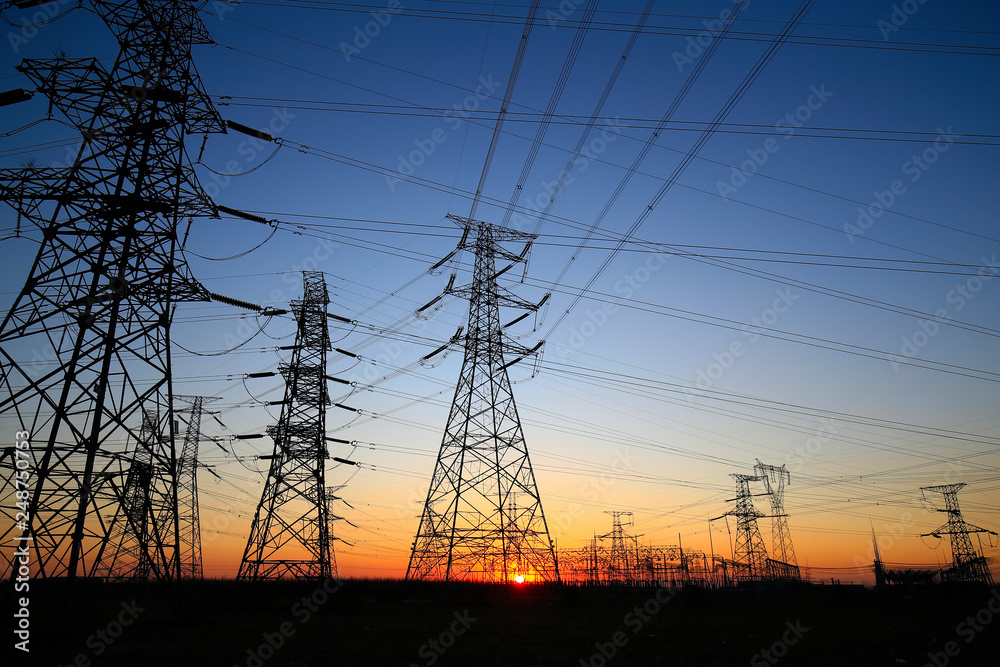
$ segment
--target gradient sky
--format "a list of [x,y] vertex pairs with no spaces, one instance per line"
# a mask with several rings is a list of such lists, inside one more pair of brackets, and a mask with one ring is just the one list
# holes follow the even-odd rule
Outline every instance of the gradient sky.
[[[800,565],[814,578],[864,581],[874,528],[888,562],[936,566],[951,561],[947,542],[920,537],[946,520],[921,498],[919,487],[961,481],[970,485],[959,495],[967,521],[1000,531],[1000,252],[996,182],[1000,11],[994,3],[816,2],[662,198],[655,198],[799,5],[791,2],[750,2],[707,60],[705,52],[734,3],[656,2],[585,143],[587,159],[579,161],[541,226],[523,284],[518,274],[506,283],[524,298],[537,302],[568,265],[548,309],[514,328],[528,346],[545,337],[544,353],[537,369],[525,361],[510,372],[552,537],[562,549],[610,531],[609,509],[632,511],[641,543],[710,549],[709,521],[732,509],[733,473],[750,473],[755,460],[789,466],[785,504]],[[194,221],[185,247],[192,272],[210,291],[278,308],[302,293],[299,270],[325,271],[336,313],[359,322],[332,326],[334,344],[364,358],[330,354],[330,373],[357,383],[335,399],[360,410],[328,412],[329,435],[358,442],[332,454],[358,461],[359,467],[330,467],[330,483],[344,484],[337,556],[342,575],[402,576],[426,492],[460,363],[459,350],[429,368],[414,364],[448,339],[465,320],[462,301],[450,300],[425,321],[411,315],[440,293],[449,274],[430,275],[427,269],[456,246],[460,230],[445,215],[468,216],[512,70],[529,3],[400,1],[355,5],[329,1],[206,3],[202,19],[218,43],[193,48],[199,74],[222,116],[287,141],[269,160],[276,144],[254,144],[242,133],[209,136],[197,167],[202,186],[217,203],[282,222],[263,246],[265,225],[224,217]],[[262,486],[269,440],[231,442],[233,434],[261,433],[278,415],[260,402],[281,398],[281,378],[243,379],[246,373],[274,370],[295,327],[286,316],[266,321],[224,304],[184,303],[176,311],[175,392],[219,397],[206,421],[200,477],[205,571],[210,576],[233,576]],[[516,225],[534,231],[537,208],[547,200],[626,46],[644,3],[600,1],[518,199]],[[588,3],[544,2],[531,32],[475,217],[500,224]],[[102,23],[84,9],[37,28],[13,28],[0,46],[0,88],[6,91],[29,83],[12,69],[22,58],[46,58],[61,50],[111,63],[118,48]],[[0,111],[0,167],[61,162],[78,143],[68,126],[52,121],[3,136],[46,115],[43,97]],[[3,240],[3,306],[10,305],[30,266],[37,243],[28,238]],[[704,58],[703,69],[630,179],[622,181],[667,109]],[[717,553],[730,556],[726,521],[712,523],[711,540]],[[622,191],[583,250],[575,250],[622,183]],[[12,208],[0,212],[0,236],[7,238],[17,222]],[[19,26],[39,11],[5,10],[5,19]],[[198,160],[203,136],[190,136],[187,151]],[[459,282],[468,281],[469,256],[459,258]],[[579,303],[572,296],[597,276]]]

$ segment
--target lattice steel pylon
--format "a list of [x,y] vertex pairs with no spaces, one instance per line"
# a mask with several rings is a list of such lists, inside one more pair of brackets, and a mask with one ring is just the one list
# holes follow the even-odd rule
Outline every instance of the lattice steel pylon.
[[[446,289],[448,293],[470,300],[463,364],[408,565],[406,579],[462,580],[507,583],[512,581],[559,582],[556,556],[549,534],[508,375],[508,367],[540,348],[529,349],[508,339],[500,323],[501,306],[533,311],[539,307],[517,297],[496,283],[498,276],[524,261],[533,235],[493,226],[482,221],[448,216],[465,230],[457,249],[474,251],[475,263],[472,281],[468,286]],[[525,242],[524,251],[517,255],[501,244]],[[497,272],[496,261],[510,262],[508,266]],[[518,358],[507,362],[507,354]]]
[[790,475],[785,466],[775,466],[762,463],[758,459],[754,468],[755,474],[763,483],[770,502],[772,523],[772,554],[773,558],[783,564],[793,568],[797,567],[797,561],[792,543],[787,514],[784,510],[783,503],[784,490],[786,483],[790,483]]
[[151,452],[156,448],[150,440],[156,436],[156,417],[144,412],[139,441],[132,453],[116,513],[110,517],[109,550],[103,557],[97,575],[106,580],[114,582],[143,582],[148,581],[153,565],[150,555],[155,541],[153,531],[161,516],[169,513],[170,509],[156,506],[156,499],[151,491],[154,474]]
[[254,517],[237,579],[250,582],[287,578],[321,580],[336,576],[330,536],[330,521],[325,472],[328,455],[326,441],[326,409],[330,403],[326,382],[326,356],[331,347],[327,319],[328,292],[322,271],[307,271],[303,273],[304,297],[290,304],[298,324],[290,362],[278,367],[286,383],[278,424],[267,429],[274,445],[268,477]]
[[944,496],[946,509],[936,511],[948,513],[948,523],[925,536],[939,537],[950,534],[953,560],[952,568],[945,573],[945,579],[953,581],[977,583],[992,586],[993,582],[987,558],[980,554],[971,541],[970,533],[988,533],[996,535],[993,531],[977,527],[966,522],[962,515],[957,497],[958,491],[965,487],[965,482],[945,485],[922,487],[921,490],[926,500],[926,492],[940,493]]
[[758,582],[766,579],[768,555],[756,520],[764,515],[755,508],[749,486],[751,482],[759,482],[760,477],[742,474],[732,474],[729,476],[737,482],[736,506],[729,514],[736,518],[737,526],[737,535],[734,550],[734,560],[740,567],[736,575],[737,579],[748,582]]
[[[604,512],[611,515],[613,520],[612,532],[601,536],[601,540],[610,538],[612,543],[608,565],[610,570],[608,577],[612,581],[631,581],[636,578],[637,560],[637,537],[626,534],[625,527],[633,525],[633,512],[613,510]],[[622,517],[628,517],[628,524],[623,523]]]
[[[31,442],[31,492],[26,519],[20,516],[9,484],[0,497],[0,543],[21,539],[30,546],[33,576],[74,578],[96,574],[112,533],[107,517],[116,515],[125,486],[125,449],[131,442],[149,450],[151,505],[167,509],[152,517],[151,573],[160,580],[175,579],[179,571],[175,440],[171,400],[170,328],[176,302],[208,299],[208,292],[193,279],[179,251],[178,230],[181,220],[214,214],[213,205],[204,195],[184,151],[185,134],[226,131],[202,86],[191,61],[191,45],[212,43],[193,2],[157,0],[91,1],[94,11],[115,34],[121,49],[110,72],[96,59],[25,60],[18,68],[83,135],[74,163],[67,167],[1,169],[0,194],[25,219],[42,229],[40,246],[26,282],[0,325],[0,417],[5,431],[26,430]],[[11,550],[4,550],[5,567],[12,572]],[[55,361],[49,365],[30,360],[48,355]],[[142,434],[145,414],[155,421]]]
[[175,414],[190,414],[186,426],[184,440],[178,464],[178,499],[180,566],[180,578],[185,579],[203,579],[203,568],[197,474],[198,466],[198,450],[201,439],[201,420],[205,403],[220,400],[214,397],[174,395],[174,401],[188,403],[189,407],[175,408]]

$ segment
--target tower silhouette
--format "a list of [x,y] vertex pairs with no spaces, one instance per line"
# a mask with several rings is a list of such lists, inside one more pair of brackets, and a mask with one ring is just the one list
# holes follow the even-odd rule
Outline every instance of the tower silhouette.
[[799,579],[800,577],[788,523],[788,516],[783,507],[784,491],[786,483],[790,483],[790,475],[785,466],[775,466],[762,463],[758,459],[754,468],[756,475],[763,483],[770,502],[772,525],[772,552],[773,560],[769,561],[772,577],[783,579]]
[[970,537],[971,533],[988,533],[996,535],[993,531],[977,527],[966,522],[962,515],[957,497],[958,491],[965,487],[965,482],[920,488],[926,500],[926,492],[941,493],[945,500],[946,509],[937,511],[948,514],[948,523],[923,537],[931,536],[939,539],[943,535],[950,535],[953,561],[951,569],[945,572],[945,578],[952,581],[969,582],[992,586],[993,582],[987,559],[973,545]]
[[[602,539],[610,538],[612,542],[608,565],[609,569],[609,581],[635,581],[638,567],[636,536],[626,534],[625,527],[633,525],[633,512],[613,510],[604,512],[611,515],[613,520],[612,532],[601,536]],[[628,518],[628,524],[622,522],[623,517]]]
[[[17,506],[13,492],[0,499],[0,512],[4,517],[0,543],[18,539],[30,546],[33,577],[74,577],[95,575],[108,548],[115,550],[107,517],[128,504],[122,516],[132,527],[115,534],[139,539],[145,554],[140,557],[156,578],[167,581],[179,575],[175,436],[171,400],[170,329],[176,302],[208,299],[208,292],[191,277],[179,249],[179,221],[215,213],[211,202],[204,196],[183,148],[185,134],[226,131],[202,86],[190,59],[192,45],[212,43],[199,17],[197,3],[160,0],[92,1],[93,10],[115,34],[121,49],[110,72],[97,59],[26,60],[18,67],[83,136],[74,161],[68,167],[0,169],[0,192],[22,218],[41,229],[40,246],[24,285],[0,326],[0,413],[19,424],[30,440],[31,487],[26,512]],[[144,520],[134,513],[140,477]],[[143,468],[130,473],[126,447],[137,446],[131,461]],[[12,550],[4,550],[5,567],[13,570]]]
[[[494,226],[481,221],[448,216],[465,230],[457,249],[474,251],[475,263],[471,285],[453,288],[454,276],[445,292],[468,299],[470,305],[463,363],[407,569],[406,579],[466,580],[504,583],[514,581],[550,582],[559,580],[555,551],[551,543],[508,374],[508,367],[539,350],[540,344],[531,350],[508,339],[500,322],[501,306],[531,311],[539,307],[520,299],[498,284],[497,278],[524,261],[534,235]],[[526,244],[519,254],[504,248],[503,243],[522,242]],[[497,259],[509,264],[498,272]]]
[[336,576],[330,536],[330,509],[325,482],[325,470],[328,457],[326,441],[326,408],[330,403],[326,383],[326,354],[331,348],[327,319],[328,291],[322,272],[307,271],[303,273],[304,297],[290,304],[298,326],[290,362],[278,367],[286,382],[278,424],[267,429],[274,444],[269,471],[261,499],[257,507],[237,578],[244,581],[254,581],[287,578],[319,580]]
[[186,402],[191,406],[175,409],[175,415],[189,414],[186,426],[183,444],[178,464],[178,494],[180,573],[181,579],[203,579],[203,571],[197,474],[198,464],[198,448],[201,438],[201,420],[205,403],[218,400],[212,397],[174,395],[175,402]]
[[736,507],[728,514],[735,516],[737,524],[737,534],[734,552],[734,561],[740,567],[734,576],[738,580],[748,582],[758,582],[763,580],[767,573],[767,554],[757,521],[763,514],[755,508],[749,486],[751,482],[759,482],[760,477],[742,474],[730,474],[737,483]]

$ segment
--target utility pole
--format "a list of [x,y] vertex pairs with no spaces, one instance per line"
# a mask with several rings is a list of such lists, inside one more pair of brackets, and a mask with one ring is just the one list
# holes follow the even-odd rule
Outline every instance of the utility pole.
[[[500,320],[501,306],[535,312],[540,304],[527,303],[499,285],[497,278],[524,261],[534,235],[496,227],[482,221],[448,216],[465,231],[457,249],[474,251],[475,261],[472,284],[454,288],[454,274],[446,292],[470,300],[464,360],[407,570],[406,579],[468,580],[490,582],[559,582],[557,564],[508,375],[508,367],[539,350],[541,343],[531,350],[508,339]],[[502,246],[510,241],[526,244],[519,255]],[[497,271],[497,259],[509,264]]]
[[948,514],[948,520],[945,525],[926,535],[940,539],[942,535],[950,535],[953,561],[951,569],[945,572],[945,577],[951,581],[977,583],[992,586],[993,582],[987,559],[973,545],[970,537],[971,533],[987,533],[997,536],[995,532],[980,528],[965,522],[960,509],[957,494],[967,484],[961,483],[920,488],[926,501],[926,492],[939,493],[944,496],[946,508],[938,511]]
[[[179,534],[169,332],[177,302],[209,299],[208,292],[192,278],[179,250],[179,223],[192,217],[215,215],[184,152],[185,135],[226,130],[203,88],[191,60],[192,45],[213,43],[193,3],[163,0],[90,1],[94,11],[115,34],[121,49],[110,71],[95,59],[24,60],[18,68],[83,137],[75,161],[69,167],[0,169],[0,195],[17,210],[18,216],[41,229],[40,247],[23,287],[0,325],[0,413],[30,440],[30,496],[23,512],[12,493],[0,499],[0,512],[9,517],[23,516],[0,529],[2,544],[17,538],[29,546],[33,577],[93,577],[109,544],[112,530],[105,517],[118,509],[127,486],[124,450],[133,442],[137,448],[133,460],[149,467],[134,474],[147,476],[143,507],[161,508],[141,519],[130,509],[122,515],[130,523],[129,534],[150,536],[142,555],[157,580],[170,581],[179,577]],[[53,364],[31,363],[32,351],[49,351]],[[8,549],[3,553],[8,574],[16,570]]]
[[330,510],[325,483],[325,470],[328,457],[326,431],[326,410],[330,402],[327,389],[326,356],[331,347],[327,320],[329,297],[323,272],[307,271],[303,273],[304,297],[290,304],[298,326],[290,363],[278,366],[286,382],[278,424],[267,429],[274,443],[273,454],[262,458],[270,461],[268,477],[255,513],[237,579],[250,582],[287,578],[321,581],[336,576],[330,533]]

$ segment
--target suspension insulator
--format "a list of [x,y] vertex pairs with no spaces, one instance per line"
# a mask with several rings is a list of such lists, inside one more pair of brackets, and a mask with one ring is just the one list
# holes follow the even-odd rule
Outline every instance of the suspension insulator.
[[264,224],[271,224],[268,220],[260,216],[221,205],[217,205],[217,209],[222,212],[232,216]]
[[231,120],[226,120],[226,124],[228,128],[233,130],[258,139],[269,142],[273,142],[274,138],[269,134]]

